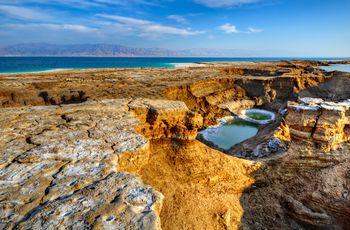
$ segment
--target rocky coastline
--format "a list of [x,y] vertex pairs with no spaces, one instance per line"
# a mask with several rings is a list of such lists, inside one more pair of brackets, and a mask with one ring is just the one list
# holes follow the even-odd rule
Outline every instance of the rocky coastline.
[[[328,72],[316,67],[323,65],[350,63],[299,61],[279,61],[281,62],[213,63],[170,69],[108,69],[0,75],[0,184],[0,229],[64,229],[69,228],[122,229],[345,229],[350,223],[350,96],[350,73]],[[265,109],[273,112],[277,115],[272,123],[261,125],[257,135],[224,151],[202,142],[196,137],[199,131],[216,124],[219,118],[240,114],[243,109]]]

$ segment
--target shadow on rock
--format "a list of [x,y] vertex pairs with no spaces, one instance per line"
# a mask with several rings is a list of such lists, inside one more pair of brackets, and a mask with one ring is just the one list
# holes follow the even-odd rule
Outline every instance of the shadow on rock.
[[325,154],[315,147],[300,143],[294,143],[285,155],[277,159],[265,161],[262,167],[252,173],[251,176],[255,179],[255,183],[245,190],[240,201],[244,211],[241,221],[240,228],[243,229],[347,229],[350,223],[350,197],[349,193],[350,187],[350,168],[349,143],[345,143],[342,151],[334,151],[329,154]]

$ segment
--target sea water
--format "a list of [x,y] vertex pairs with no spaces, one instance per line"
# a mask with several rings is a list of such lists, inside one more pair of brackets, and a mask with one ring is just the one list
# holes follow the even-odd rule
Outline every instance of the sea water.
[[[271,61],[290,60],[295,58],[235,58],[189,58],[148,57],[0,57],[0,73],[13,73],[34,72],[49,71],[67,69],[84,69],[107,68],[155,68],[153,67],[171,68],[189,63],[210,62],[244,62]],[[321,58],[313,59],[314,60],[326,60]],[[297,58],[300,59],[309,59],[307,58]]]
[[335,64],[337,65],[323,66],[319,67],[327,71],[335,71],[350,72],[350,64]]

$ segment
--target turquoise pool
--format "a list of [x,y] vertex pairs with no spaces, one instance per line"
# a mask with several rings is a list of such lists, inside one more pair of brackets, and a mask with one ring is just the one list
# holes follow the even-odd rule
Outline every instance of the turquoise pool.
[[203,131],[199,132],[200,137],[206,141],[211,143],[220,148],[226,150],[230,149],[233,146],[252,137],[256,135],[258,131],[258,125],[243,120],[239,118],[235,118],[229,120],[225,122],[221,122],[218,126],[214,127],[209,127]]

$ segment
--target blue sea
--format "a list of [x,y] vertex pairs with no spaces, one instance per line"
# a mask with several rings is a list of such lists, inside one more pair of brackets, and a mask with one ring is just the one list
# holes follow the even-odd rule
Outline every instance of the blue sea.
[[[0,57],[0,73],[12,73],[35,72],[50,71],[66,69],[83,69],[106,68],[148,68],[153,67],[172,68],[179,64],[187,63],[210,62],[230,62],[253,61],[268,61],[291,60],[299,59],[316,60],[327,60],[327,58],[252,58],[151,58],[117,57]],[[343,60],[340,58],[332,58],[332,60]]]
[[335,64],[337,65],[326,66],[322,66],[321,68],[327,71],[335,71],[350,72],[350,65],[348,64]]

